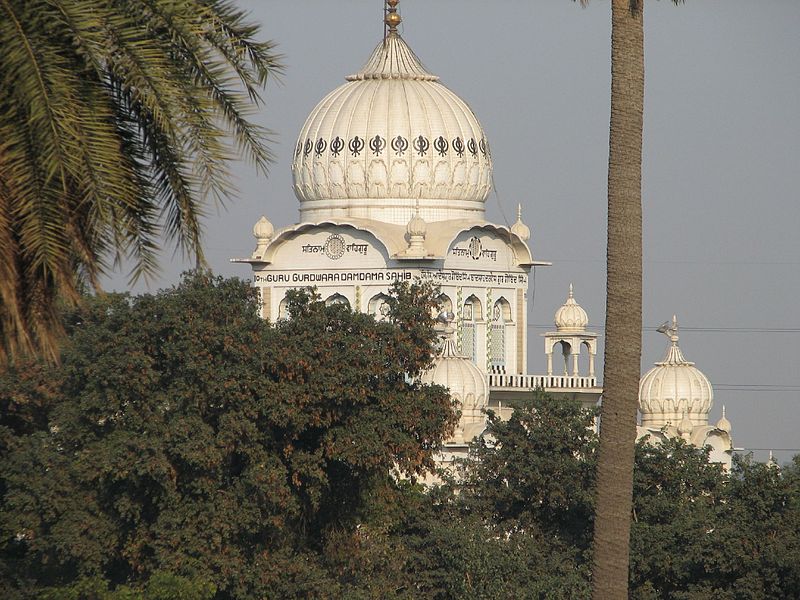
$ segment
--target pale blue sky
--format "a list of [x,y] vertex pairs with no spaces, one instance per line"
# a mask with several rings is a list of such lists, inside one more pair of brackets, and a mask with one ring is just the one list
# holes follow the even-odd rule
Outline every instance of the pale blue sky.
[[[644,219],[644,371],[663,356],[667,340],[653,329],[676,313],[682,327],[681,348],[715,384],[714,421],[725,403],[736,445],[749,448],[800,448],[800,321],[796,299],[800,296],[800,112],[800,1],[692,0],[677,8],[669,0],[648,1],[645,8],[646,101],[643,187]],[[532,232],[532,248],[536,258],[553,261],[553,267],[537,269],[534,300],[529,341],[530,371],[545,370],[540,334],[548,327],[571,282],[596,331],[602,332],[604,305],[605,217],[610,75],[610,2],[594,0],[587,10],[568,0],[401,0],[402,34],[431,71],[471,105],[492,143],[496,191],[486,204],[490,221],[513,220],[518,201]],[[281,84],[270,86],[258,120],[275,131],[277,160],[267,180],[243,165],[237,171],[241,199],[206,220],[206,245],[210,264],[220,274],[249,277],[248,267],[227,262],[232,257],[249,255],[253,248],[252,225],[263,213],[279,228],[298,219],[289,166],[296,137],[313,105],[363,63],[382,34],[382,0],[238,0],[262,26],[263,37],[276,41],[288,67]],[[156,289],[176,282],[183,267],[168,250]],[[125,275],[112,277],[110,287],[124,289]],[[784,461],[792,452],[775,453]]]

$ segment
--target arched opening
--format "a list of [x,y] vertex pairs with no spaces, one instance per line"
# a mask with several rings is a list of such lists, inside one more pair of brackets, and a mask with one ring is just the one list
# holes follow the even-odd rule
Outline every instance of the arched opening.
[[350,309],[350,301],[344,296],[338,293],[336,293],[326,298],[325,302],[326,306],[339,305],[343,305]]
[[443,293],[436,298],[438,311],[435,316],[444,313],[453,313],[453,304],[451,298]]
[[286,320],[289,318],[288,307],[288,303],[285,297],[279,302],[278,315],[278,320]]
[[572,353],[572,347],[570,343],[564,340],[561,340],[555,345],[560,347],[564,365],[563,372],[564,375],[569,375],[569,360]]
[[477,322],[483,319],[481,301],[474,295],[470,295],[463,304],[460,325],[461,351],[463,355],[469,358],[477,365]]
[[383,321],[388,318],[390,311],[389,296],[383,293],[379,293],[371,298],[368,303],[368,314],[372,315],[377,321]]
[[491,327],[489,353],[490,359],[490,365],[492,369],[501,372],[505,372],[506,362],[506,333],[507,327],[511,322],[511,308],[509,303],[506,299],[501,297],[494,304],[491,317]]
[[586,371],[581,371],[590,377],[594,376],[594,357],[592,353],[592,347],[588,341],[583,341],[581,345],[585,350],[587,358],[584,361],[586,365]]

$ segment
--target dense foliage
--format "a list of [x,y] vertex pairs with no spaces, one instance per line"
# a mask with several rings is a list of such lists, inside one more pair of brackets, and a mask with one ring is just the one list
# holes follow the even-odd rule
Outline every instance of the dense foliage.
[[[487,434],[473,445],[470,457],[431,490],[415,483],[456,418],[443,388],[414,383],[431,358],[433,290],[413,286],[394,288],[390,320],[381,322],[338,305],[327,306],[303,291],[291,295],[288,319],[272,325],[257,318],[257,299],[244,283],[193,274],[176,288],[153,296],[95,298],[68,316],[69,341],[60,367],[35,362],[0,376],[0,586],[9,598],[126,600],[130,599],[359,598],[585,598],[589,597],[597,442],[592,428],[595,412],[537,393],[505,422],[490,413]],[[677,441],[637,447],[629,593],[633,599],[796,599],[800,585],[800,459],[778,470],[749,460],[738,461],[730,475],[709,462],[705,452]]]
[[348,530],[380,502],[390,502],[395,491],[389,469],[411,476],[431,465],[431,452],[452,427],[455,416],[444,388],[417,384],[413,379],[430,362],[432,291],[416,287],[396,289],[389,321],[381,322],[338,305],[328,306],[299,291],[290,296],[290,319],[272,326],[258,317],[256,297],[245,283],[194,275],[177,288],[152,296],[110,296],[93,299],[68,317],[69,342],[59,367],[38,363],[11,372],[2,379],[2,512],[0,516],[4,579],[17,590],[69,585],[79,578],[97,579],[110,585],[144,583],[160,570],[214,585],[220,597],[248,598],[307,588],[313,597],[329,585],[314,569],[328,537]]
[[258,28],[229,0],[0,0],[0,279],[0,367],[10,357],[34,351],[56,359],[61,322],[57,301],[76,302],[84,285],[97,287],[100,274],[123,257],[131,261],[134,276],[154,272],[162,232],[202,265],[202,220],[210,200],[228,200],[233,189],[228,168],[233,159],[243,154],[263,172],[270,158],[265,130],[249,120],[269,75],[281,69],[272,44],[258,41]]

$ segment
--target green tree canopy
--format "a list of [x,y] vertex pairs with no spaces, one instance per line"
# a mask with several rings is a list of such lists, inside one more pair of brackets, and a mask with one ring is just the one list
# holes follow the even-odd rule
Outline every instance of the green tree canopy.
[[[590,591],[593,504],[598,441],[592,426],[597,412],[539,393],[517,407],[507,422],[490,413],[486,433],[476,441],[457,474],[428,489],[414,482],[456,420],[444,388],[417,384],[415,377],[430,364],[433,292],[421,287],[395,287],[388,323],[337,305],[328,306],[301,290],[290,294],[289,319],[271,325],[257,317],[258,296],[243,282],[195,274],[173,289],[155,295],[95,297],[66,315],[67,341],[59,367],[41,361],[15,367],[0,377],[0,586],[12,600],[29,597],[110,600],[181,597],[190,600],[269,597],[436,599],[477,598],[588,598]],[[728,475],[701,450],[674,439],[656,446],[641,443],[636,446],[629,589],[632,599],[793,599],[800,588],[800,459],[780,470],[742,459]]]
[[154,272],[161,232],[203,264],[201,232],[207,197],[225,201],[233,190],[226,165],[241,152],[264,172],[270,158],[264,130],[247,119],[269,75],[281,67],[270,43],[255,41],[259,30],[228,0],[0,0],[0,279],[0,365],[18,354],[36,351],[51,359],[57,358],[60,327],[57,300],[75,303],[84,285],[98,286],[100,275],[124,258],[134,261],[133,277]]
[[0,526],[4,579],[17,591],[71,585],[86,578],[112,585],[144,585],[157,571],[215,585],[218,598],[267,597],[304,589],[313,597],[335,592],[336,584],[317,563],[329,536],[352,530],[378,502],[391,503],[396,491],[391,469],[411,477],[431,465],[431,452],[452,429],[456,416],[445,389],[421,384],[414,379],[431,361],[433,291],[415,286],[394,289],[389,322],[381,322],[338,305],[328,306],[301,290],[290,295],[290,319],[271,325],[258,317],[256,293],[243,282],[195,274],[172,290],[136,297],[114,295],[91,299],[66,317],[69,336],[60,367],[40,363],[8,372],[0,381],[2,468]]

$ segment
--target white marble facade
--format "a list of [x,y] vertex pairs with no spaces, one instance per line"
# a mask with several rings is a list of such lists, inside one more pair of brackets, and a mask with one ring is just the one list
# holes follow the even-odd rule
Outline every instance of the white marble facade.
[[[508,416],[508,402],[529,395],[534,388],[544,388],[555,397],[578,399],[587,407],[596,404],[602,394],[594,371],[598,334],[588,331],[588,316],[575,299],[571,285],[566,303],[555,312],[555,330],[544,334],[547,375],[528,375],[527,299],[532,268],[550,264],[533,258],[530,243],[531,233],[520,212],[511,228],[486,222],[485,202],[492,185],[492,158],[486,133],[468,105],[427,70],[397,32],[396,2],[388,2],[386,39],[380,41],[362,69],[320,101],[301,128],[292,163],[295,196],[299,202],[299,222],[277,231],[265,216],[254,225],[256,247],[250,257],[236,261],[250,263],[262,303],[262,316],[273,321],[286,317],[286,293],[296,287],[314,287],[325,301],[342,303],[380,319],[386,316],[387,291],[394,281],[431,281],[441,288],[441,311],[451,315],[444,350],[425,379],[448,386],[465,408],[461,423],[440,458],[444,462],[465,453],[469,442],[483,431],[486,407]],[[649,410],[662,402],[661,398],[642,396],[643,423],[639,433],[657,441],[665,436],[680,435],[696,444],[711,443],[717,459],[730,458],[730,424],[724,419],[709,430],[706,417],[690,407]]]

